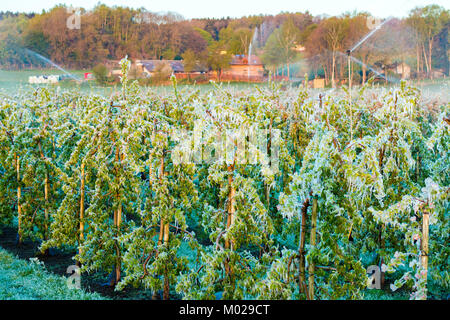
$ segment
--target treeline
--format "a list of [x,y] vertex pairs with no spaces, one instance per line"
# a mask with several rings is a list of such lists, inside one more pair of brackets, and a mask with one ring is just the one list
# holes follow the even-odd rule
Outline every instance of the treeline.
[[[142,9],[133,9],[125,7],[110,7],[99,3],[92,11],[81,10],[75,12],[61,5],[40,14],[29,14],[0,12],[0,67],[7,69],[42,67],[44,63],[23,48],[32,50],[67,68],[90,68],[109,59],[117,59],[126,55],[134,59],[161,59],[190,60],[190,65],[201,64],[211,70],[220,71],[228,66],[233,54],[257,54],[261,56],[267,70],[290,77],[302,76],[308,72],[313,77],[321,76],[333,84],[339,79],[343,79],[347,69],[345,52],[377,26],[377,21],[366,13],[346,13],[337,17],[315,17],[308,13],[283,13],[276,15],[264,15],[235,18],[187,20],[175,13],[158,14]],[[367,41],[353,51],[356,64],[354,76],[364,83],[370,73],[401,62],[407,63],[412,69],[412,77],[433,77],[433,69],[448,76],[449,70],[448,47],[449,11],[436,5],[413,9],[406,19],[390,19]],[[80,28],[69,29],[66,22],[74,14],[80,14]]]

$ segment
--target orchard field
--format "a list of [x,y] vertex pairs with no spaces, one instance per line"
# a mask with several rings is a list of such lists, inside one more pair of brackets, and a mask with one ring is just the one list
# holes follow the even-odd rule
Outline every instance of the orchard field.
[[423,97],[421,90],[402,82],[398,87],[373,89],[370,84],[350,91],[345,87],[325,94],[303,87],[286,87],[271,83],[249,89],[235,90],[214,84],[207,90],[190,87],[179,88],[174,79],[172,90],[164,92],[145,90],[126,78],[130,63],[125,59],[121,62],[123,75],[120,91],[113,96],[47,87],[0,94],[0,225],[17,229],[17,247],[30,240],[39,242],[42,256],[56,248],[75,250],[74,263],[81,267],[81,276],[98,272],[111,273],[107,283],[117,291],[132,287],[170,299],[447,299],[450,292],[449,258],[450,104],[447,100],[432,100]]

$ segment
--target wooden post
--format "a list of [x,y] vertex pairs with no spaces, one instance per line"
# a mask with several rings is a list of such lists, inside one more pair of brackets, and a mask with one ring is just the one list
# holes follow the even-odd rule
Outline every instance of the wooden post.
[[[158,246],[163,244],[168,247],[169,245],[169,241],[170,231],[169,229],[170,225],[168,220],[161,218],[160,225],[160,230],[158,242]],[[170,285],[168,271],[166,266],[164,277],[163,288],[163,300],[170,300]],[[164,149],[162,155],[160,162],[159,179],[160,183],[162,183],[163,178],[165,174],[165,165],[164,161],[165,153]]]
[[[166,265],[166,273],[164,276],[164,281],[163,296],[163,300],[169,300],[170,298],[170,285],[168,271]],[[164,226],[164,244],[168,249],[169,245],[169,223],[165,223]]]
[[301,217],[301,227],[299,245],[299,276],[298,274],[299,282],[299,293],[305,293],[308,300],[308,291],[306,286],[305,277],[305,254],[304,249],[305,245],[306,227],[306,221],[307,211],[310,204],[309,197],[304,203],[302,208]]
[[[227,226],[227,230],[232,226],[234,222],[235,206],[235,189],[232,184],[233,184],[233,175],[234,165],[231,165],[227,167],[227,169],[229,174],[228,179],[228,181],[230,189],[228,197],[228,205]],[[225,244],[225,248],[228,249],[231,247],[232,250],[233,248],[233,244],[228,240],[226,240]]]
[[[117,240],[115,242],[116,250],[116,254],[115,277],[115,284],[116,284],[120,281],[121,275],[121,254],[119,244]],[[122,207],[120,202],[117,209],[114,212],[114,224],[117,230],[116,229],[116,234],[118,237],[119,233],[119,229],[121,224],[122,214]],[[119,174],[118,169],[119,171],[118,166],[120,163],[120,152],[119,147],[116,147],[115,164],[116,162],[116,178]],[[120,196],[119,192],[116,195],[116,200],[118,200],[119,202]]]
[[[81,176],[80,197],[80,212],[79,216],[80,220],[79,227],[79,239],[78,243],[79,247],[79,255],[81,255],[82,251],[80,247],[84,241],[84,222],[85,200],[85,165],[83,162],[81,165]],[[81,266],[81,264],[78,260],[76,265]]]
[[[165,222],[163,218],[161,218],[160,225],[160,232],[159,236],[158,243],[159,246],[163,244],[163,239],[165,242]],[[164,151],[160,161],[159,180],[160,184],[162,183],[163,175],[164,177]]]
[[[311,221],[311,226],[310,243],[311,247],[315,247],[316,243],[316,238],[317,216],[317,211],[318,201],[316,197],[314,197],[313,200],[312,212]],[[314,272],[315,268],[314,263],[310,262],[308,270],[309,272],[309,298],[310,300],[314,300]]]
[[[426,209],[423,212],[422,238],[421,247],[421,261],[422,267],[425,271],[425,286],[427,286],[428,266],[429,243],[429,213]],[[425,298],[426,300],[426,295]]]
[[22,219],[21,200],[21,195],[20,176],[20,158],[21,157],[16,154],[15,153],[16,167],[17,178],[16,176],[17,182],[17,198],[18,218],[18,233],[19,239],[18,243],[21,244],[22,242],[22,233],[21,224]]
[[[271,157],[272,137],[272,133],[273,119],[270,120],[269,129],[269,137],[267,147],[267,155],[269,158],[269,166],[273,165],[272,164],[271,161]],[[268,210],[270,210],[270,186],[266,183],[264,183],[265,193],[267,205]]]
[[[44,182],[44,198],[45,202],[44,209],[44,218],[45,216],[44,223],[44,239],[47,240],[48,238],[48,233],[49,213],[48,209],[49,201],[48,193],[49,189],[49,181],[48,170],[47,165],[45,165],[46,171]],[[38,146],[40,153],[41,158],[45,163],[45,156],[43,152],[41,143],[42,142],[38,141]],[[46,250],[45,254],[47,255],[48,254],[48,250]]]
[[49,215],[48,206],[49,202],[49,198],[48,194],[49,190],[49,182],[48,173],[46,173],[44,188],[45,207],[44,211],[45,213],[45,232],[44,237],[46,241],[48,238],[48,231]]
[[[227,221],[226,230],[228,231],[234,223],[235,215],[235,189],[233,185],[233,178],[234,164],[227,166],[227,170],[229,174],[228,177],[228,182],[230,190],[228,196],[228,200]],[[234,291],[235,284],[233,278],[233,271],[228,259],[225,259],[224,266],[227,279],[228,278]],[[232,252],[234,248],[234,243],[228,239],[225,242],[225,249],[231,249]]]

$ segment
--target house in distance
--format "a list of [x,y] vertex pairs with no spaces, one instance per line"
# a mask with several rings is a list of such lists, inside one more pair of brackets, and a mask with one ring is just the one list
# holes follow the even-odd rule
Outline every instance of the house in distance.
[[[131,68],[131,72],[137,78],[150,78],[159,77],[168,78],[173,74],[178,79],[201,79],[205,80],[212,79],[217,80],[217,72],[211,71],[208,72],[208,68],[199,62],[192,71],[186,72],[183,60],[135,60]],[[230,63],[229,67],[223,70],[221,76],[221,80],[228,81],[260,82],[264,81],[264,68],[260,58],[255,55],[247,56],[249,55],[234,55]],[[111,60],[106,64],[109,70],[109,76],[121,76],[121,71],[119,61],[115,61]]]
[[157,72],[161,72],[165,74],[172,74],[184,73],[184,66],[182,60],[136,60],[135,63],[137,70],[145,77],[151,77]]
[[263,65],[259,57],[255,55],[247,56],[249,55],[234,55],[230,64],[230,68],[223,71],[222,78],[223,80],[236,81],[263,81],[264,75],[264,70]]

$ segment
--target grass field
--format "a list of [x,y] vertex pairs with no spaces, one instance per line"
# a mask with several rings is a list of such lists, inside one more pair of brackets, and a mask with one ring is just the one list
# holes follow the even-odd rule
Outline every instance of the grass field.
[[[64,81],[54,85],[42,84],[44,85],[28,84],[28,76],[45,75],[60,75],[64,74],[62,71],[54,69],[44,69],[42,70],[32,70],[10,71],[0,70],[0,93],[9,94],[14,94],[26,91],[42,86],[60,87],[63,90],[75,89],[85,94],[99,94],[105,96],[111,96],[121,89],[120,85],[101,86],[94,81],[88,81],[80,83],[73,81]],[[450,101],[450,78],[442,79],[418,81],[412,81],[411,84],[421,89],[424,98],[428,100],[438,100],[445,103]],[[268,83],[244,83],[222,82],[223,88],[237,90],[244,90],[259,87],[264,87]],[[192,85],[180,84],[179,89],[181,90],[186,87],[199,89],[202,94],[211,90],[213,86],[212,84],[194,84]],[[160,94],[166,94],[173,91],[172,85],[163,85],[161,86],[150,86],[147,88]],[[89,70],[70,70],[69,72],[82,80],[85,72],[92,72]],[[398,86],[399,84],[392,83],[387,85],[388,88]],[[323,89],[315,89],[319,92],[332,90],[328,88]],[[291,83],[290,87],[297,87],[299,83]]]
[[[60,70],[48,69],[46,70],[36,70],[8,71],[0,70],[0,93],[8,94],[9,95],[27,91],[35,88],[48,86],[53,87],[59,87],[63,90],[77,89],[77,90],[86,94],[99,94],[105,96],[110,96],[121,90],[121,85],[116,85],[102,86],[93,81],[78,83],[74,81],[64,81],[55,85],[49,84],[34,84],[32,85],[28,83],[28,76],[45,75],[57,75],[64,74]],[[260,83],[256,84],[252,83],[225,83],[221,84],[225,87],[232,87],[233,89],[242,90],[255,87],[256,85],[261,86],[265,86],[265,83]],[[171,85],[162,85],[160,86],[150,86],[147,88],[160,94],[172,93],[173,89]],[[184,87],[197,88],[202,92],[208,91],[212,89],[212,84],[203,84],[197,85],[178,85],[181,91]],[[84,75],[84,72],[89,72],[89,70],[73,70],[69,72],[82,79]]]

